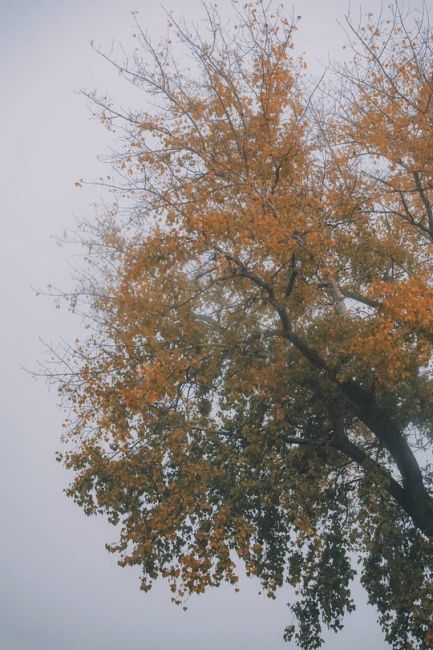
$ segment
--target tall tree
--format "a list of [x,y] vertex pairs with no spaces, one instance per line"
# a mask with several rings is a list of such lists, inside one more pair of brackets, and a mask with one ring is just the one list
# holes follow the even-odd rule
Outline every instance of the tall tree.
[[259,1],[233,5],[235,23],[229,31],[213,6],[206,7],[206,28],[194,29],[170,16],[171,37],[154,47],[137,22],[138,47],[130,61],[112,63],[148,99],[148,107],[124,112],[106,99],[91,95],[100,118],[122,143],[105,181],[117,195],[114,204],[85,233],[90,252],[89,264],[71,301],[86,306],[89,338],[69,348],[59,388],[70,409],[64,437],[70,448],[60,457],[76,473],[68,492],[89,513],[103,512],[120,530],[120,540],[108,548],[121,554],[120,565],[141,565],[145,591],[159,575],[168,579],[176,602],[225,580],[236,585],[238,563],[260,579],[271,598],[285,582],[295,587],[298,598],[291,606],[297,622],[284,632],[305,650],[321,647],[321,624],[340,630],[344,613],[355,608],[350,593],[354,553],[359,557],[361,580],[392,648],[425,649],[433,646],[433,499],[429,452],[432,446],[433,246],[433,78],[432,35],[425,20],[403,15],[397,6],[378,22],[370,14],[361,26],[347,25],[352,61],[336,68],[330,81],[314,86],[307,80],[304,61],[292,50],[296,21],[287,20],[281,7]]

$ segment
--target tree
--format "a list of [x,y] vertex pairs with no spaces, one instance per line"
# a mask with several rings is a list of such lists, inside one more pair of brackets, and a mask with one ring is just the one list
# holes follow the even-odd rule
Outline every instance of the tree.
[[[321,624],[340,630],[344,613],[355,608],[350,593],[354,553],[359,558],[361,581],[377,610],[387,641],[395,648],[431,648],[433,643],[433,494],[429,455],[432,445],[433,243],[433,78],[432,35],[425,17],[403,14],[398,6],[378,21],[370,14],[362,25],[346,24],[353,60],[334,69],[329,81],[311,85],[303,59],[294,54],[293,43],[297,22],[286,18],[281,8],[258,1],[233,6],[236,23],[229,32],[213,6],[205,6],[207,34],[169,16],[169,29],[174,35],[155,47],[137,23],[138,47],[130,60],[111,62],[148,99],[148,109],[123,111],[108,100],[91,94],[98,116],[122,143],[104,183],[112,188],[116,201],[84,233],[90,260],[70,301],[87,313],[88,338],[65,351],[66,369],[59,388],[70,409],[64,437],[69,446],[61,458],[76,475],[67,492],[89,513],[104,513],[120,530],[119,542],[107,548],[121,554],[120,565],[141,565],[145,591],[159,575],[168,578],[175,602],[225,581],[237,584],[236,564],[259,577],[270,598],[285,582],[295,587],[298,599],[291,607],[297,622],[284,632],[305,650],[321,647]],[[180,58],[179,44],[185,48],[189,58]]]

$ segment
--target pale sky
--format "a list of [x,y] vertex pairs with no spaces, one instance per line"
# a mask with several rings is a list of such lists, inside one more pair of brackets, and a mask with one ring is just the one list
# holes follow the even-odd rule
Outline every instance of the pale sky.
[[[106,553],[104,542],[115,540],[116,532],[101,519],[89,518],[61,492],[69,480],[64,469],[55,462],[62,416],[56,405],[55,391],[49,392],[43,381],[35,382],[21,368],[35,368],[44,351],[38,338],[54,342],[60,337],[72,339],[81,327],[66,310],[56,310],[48,297],[36,297],[32,288],[45,288],[49,282],[68,287],[71,250],[57,247],[53,239],[72,226],[75,218],[92,213],[88,205],[101,199],[95,186],[77,190],[73,182],[82,177],[92,180],[102,169],[95,156],[106,151],[110,141],[97,122],[90,120],[84,98],[75,91],[96,88],[126,103],[131,91],[111,68],[90,49],[90,39],[108,49],[113,39],[128,44],[133,30],[130,9],[139,10],[140,23],[157,39],[166,21],[159,4],[145,0],[0,0],[0,46],[3,98],[0,104],[1,160],[1,193],[0,286],[2,310],[0,343],[2,364],[0,402],[3,423],[0,441],[0,506],[3,533],[0,538],[0,648],[7,650],[217,650],[291,650],[297,646],[282,642],[283,627],[290,622],[289,591],[283,591],[275,602],[258,595],[259,583],[245,578],[237,595],[227,586],[191,600],[187,613],[171,604],[167,586],[158,583],[148,595],[138,591],[138,571],[118,568],[115,556]],[[349,7],[346,0],[304,0],[295,4],[295,14],[303,15],[298,41],[311,62],[340,56],[343,36],[337,22]],[[358,611],[347,618],[344,633],[327,635],[324,650],[388,649],[375,622],[376,614],[356,589]],[[195,20],[200,17],[200,0],[167,0],[164,6]],[[364,0],[364,10],[377,9],[379,0]],[[229,12],[229,1],[218,1],[223,12]],[[352,12],[359,11],[359,3],[351,0]]]

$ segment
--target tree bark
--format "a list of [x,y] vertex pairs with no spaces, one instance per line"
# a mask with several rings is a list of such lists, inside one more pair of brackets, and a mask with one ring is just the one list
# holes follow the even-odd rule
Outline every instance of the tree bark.
[[[419,530],[428,537],[433,538],[433,499],[426,489],[423,479],[421,470],[403,432],[399,429],[386,412],[367,391],[351,380],[343,382],[338,381],[334,371],[330,369],[322,357],[291,330],[286,314],[280,313],[284,335],[310,363],[313,367],[324,372],[347,398],[352,406],[354,415],[367,426],[393,458],[401,475],[403,486],[393,479],[390,482],[390,492],[405,511]],[[349,445],[345,444],[345,448],[349,451]]]

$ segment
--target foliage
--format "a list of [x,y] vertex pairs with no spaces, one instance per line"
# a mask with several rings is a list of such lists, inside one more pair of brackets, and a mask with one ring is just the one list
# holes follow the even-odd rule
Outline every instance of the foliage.
[[296,621],[284,634],[305,650],[321,647],[321,623],[337,631],[354,606],[350,593],[353,553],[360,558],[361,580],[379,614],[384,633],[393,648],[429,648],[433,645],[432,560],[433,518],[432,477],[427,458],[432,444],[433,248],[433,96],[432,35],[423,17],[403,16],[397,6],[379,22],[370,14],[362,25],[346,24],[352,61],[336,67],[327,80],[313,86],[292,46],[297,23],[286,19],[282,9],[251,1],[244,6],[232,3],[236,24],[227,29],[212,6],[206,7],[206,29],[196,30],[170,16],[169,39],[155,47],[136,23],[139,46],[130,60],[113,65],[147,98],[149,107],[125,112],[106,99],[91,95],[98,115],[122,145],[111,161],[113,172],[103,181],[115,191],[116,201],[83,235],[89,245],[89,264],[71,301],[88,315],[88,339],[69,348],[59,389],[70,407],[63,460],[76,474],[68,492],[89,513],[105,513],[120,529],[120,540],[108,548],[121,554],[120,565],[141,565],[145,591],[159,575],[168,579],[175,603],[224,581],[236,584],[238,562],[261,580],[270,598],[287,582],[299,596],[292,608]]

